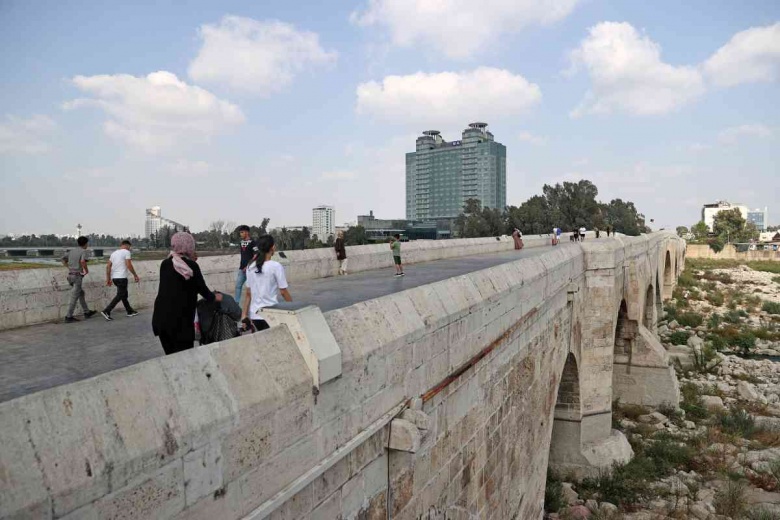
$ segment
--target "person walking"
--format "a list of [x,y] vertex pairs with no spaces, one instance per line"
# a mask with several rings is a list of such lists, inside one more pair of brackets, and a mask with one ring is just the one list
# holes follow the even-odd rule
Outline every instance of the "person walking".
[[595,237],[596,239],[600,238],[600,229],[597,227],[594,228],[595,233]]
[[119,248],[111,254],[106,269],[106,286],[115,286],[117,290],[117,294],[100,314],[108,321],[112,321],[111,313],[115,306],[121,301],[129,318],[139,314],[132,307],[129,302],[128,295],[128,274],[132,274],[137,284],[140,280],[133,267],[131,259],[131,242],[128,240],[123,240]]
[[400,234],[395,234],[391,239],[390,246],[393,256],[394,263],[396,271],[395,277],[399,277],[404,276],[403,267],[401,259],[401,247]]
[[514,243],[514,248],[515,250],[519,250],[523,248],[522,234],[519,229],[515,227],[512,233],[512,235]]
[[85,293],[82,286],[84,276],[88,275],[89,271],[87,264],[87,250],[89,239],[84,236],[80,236],[77,240],[78,247],[67,251],[61,260],[68,269],[67,281],[71,287],[68,309],[64,320],[65,324],[80,321],[73,316],[77,302],[81,305],[85,320],[91,317],[97,312],[89,309],[85,297]]
[[584,241],[585,239],[586,229],[584,226],[579,228],[579,233],[580,241]]
[[337,259],[339,262],[339,266],[338,275],[347,275],[347,258],[345,246],[344,235],[343,231],[339,231],[335,242],[334,247],[336,254]]
[[198,294],[208,301],[222,301],[222,293],[209,291],[196,260],[195,241],[192,235],[186,232],[178,232],[171,237],[171,254],[160,264],[160,278],[158,294],[155,300],[152,321],[152,328],[155,336],[159,337],[161,344],[166,355],[194,348],[195,332],[194,324]]
[[240,246],[240,265],[236,275],[235,296],[236,302],[240,305],[242,292],[246,279],[246,268],[254,259],[258,252],[257,242],[251,239],[250,231],[250,227],[246,225],[240,225],[238,231],[241,239]]
[[606,228],[607,237],[610,237],[610,235],[612,231],[612,227],[611,225],[607,225]]
[[554,227],[552,233],[552,244],[553,246],[557,245],[558,239],[558,228],[556,227]]
[[280,294],[286,302],[291,302],[292,298],[289,292],[284,267],[278,262],[271,259],[276,251],[274,239],[271,235],[264,235],[258,239],[258,256],[247,268],[247,279],[246,298],[242,307],[242,322],[246,325],[245,329],[253,328],[256,332],[270,328],[262,313],[263,309],[277,305]]

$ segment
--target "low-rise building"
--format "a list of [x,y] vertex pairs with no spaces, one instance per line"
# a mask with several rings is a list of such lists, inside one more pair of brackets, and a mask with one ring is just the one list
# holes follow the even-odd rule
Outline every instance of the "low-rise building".
[[707,226],[711,233],[713,229],[715,215],[722,211],[727,210],[738,209],[744,219],[748,220],[748,207],[744,205],[736,203],[734,204],[724,201],[719,200],[711,204],[704,204],[702,208],[702,220]]

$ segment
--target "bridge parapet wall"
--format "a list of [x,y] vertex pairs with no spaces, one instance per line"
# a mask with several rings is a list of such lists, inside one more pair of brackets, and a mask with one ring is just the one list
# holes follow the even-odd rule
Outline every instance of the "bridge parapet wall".
[[[67,311],[69,290],[66,270],[62,267],[54,268],[0,271],[0,330],[63,319]],[[506,251],[514,248],[511,237],[488,237],[437,241],[425,240],[404,243],[402,250],[404,262],[409,264],[462,256]],[[332,248],[286,251],[283,259],[279,254],[274,258],[285,265],[288,279],[294,282],[337,275],[338,263]],[[233,295],[238,261],[238,255],[203,257],[198,262],[210,287]],[[160,261],[135,261],[134,266],[141,279],[139,284],[130,284],[131,302],[139,309],[152,306],[157,293]],[[392,253],[386,244],[347,247],[350,273],[393,266]],[[105,286],[105,264],[90,265],[90,272],[83,284],[89,306],[101,310],[115,295],[115,288]],[[529,236],[525,240],[526,247],[535,247],[549,244],[549,237]]]

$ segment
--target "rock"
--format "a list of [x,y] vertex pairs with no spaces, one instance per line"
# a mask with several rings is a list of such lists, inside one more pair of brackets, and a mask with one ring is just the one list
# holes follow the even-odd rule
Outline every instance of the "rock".
[[669,329],[674,330],[680,327],[679,323],[675,320],[671,320],[673,321],[669,322],[668,327]]
[[602,502],[599,507],[600,512],[601,512],[609,516],[610,515],[615,513],[618,511],[618,507],[615,505],[611,503],[607,502]]
[[591,515],[591,512],[583,505],[578,505],[570,507],[567,511],[568,517],[574,520],[588,519]]
[[701,502],[697,502],[690,506],[689,511],[693,518],[700,520],[706,520],[710,517],[710,513],[706,508]]
[[760,395],[754,385],[746,381],[740,381],[737,386],[737,393],[741,398],[753,401],[759,400]]
[[704,407],[712,411],[716,411],[725,410],[726,408],[721,397],[705,395],[701,396]]
[[567,505],[571,506],[576,505],[579,497],[577,492],[573,488],[573,484],[565,482],[562,485],[562,494],[563,498]]
[[598,512],[599,508],[597,500],[589,499],[585,501],[585,507],[587,507],[589,511],[594,512]]
[[661,335],[667,334],[669,331],[669,327],[666,325],[662,325],[658,327],[658,334]]
[[638,416],[638,422],[646,424],[663,424],[668,422],[668,418],[664,415],[659,412],[654,412],[644,415]]
[[704,341],[703,339],[695,335],[688,338],[687,345],[693,349],[697,350],[701,349],[704,345]]
[[695,429],[696,427],[695,423],[691,421],[687,420],[683,422],[685,428],[691,430]]

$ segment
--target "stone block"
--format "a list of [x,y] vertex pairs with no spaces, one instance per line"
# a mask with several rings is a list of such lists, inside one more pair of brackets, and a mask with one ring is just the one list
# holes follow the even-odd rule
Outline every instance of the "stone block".
[[186,503],[187,507],[191,506],[203,497],[211,495],[223,486],[223,461],[220,443],[212,442],[207,445],[187,454],[183,457],[184,487]]
[[415,424],[403,419],[394,419],[391,424],[390,429],[390,435],[388,445],[388,449],[414,453],[419,450],[421,442],[421,435],[420,431]]

